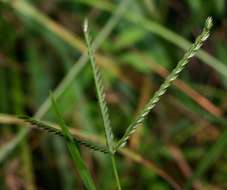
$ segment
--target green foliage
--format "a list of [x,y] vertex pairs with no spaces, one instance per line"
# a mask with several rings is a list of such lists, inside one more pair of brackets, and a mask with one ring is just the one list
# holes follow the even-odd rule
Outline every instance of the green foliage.
[[[172,4],[167,1],[147,0],[142,1],[136,0],[113,1],[97,0],[69,0],[65,1],[37,0],[33,1],[21,0],[0,0],[1,17],[0,22],[1,40],[0,67],[0,130],[1,135],[0,150],[0,189],[12,189],[12,184],[28,190],[43,189],[63,189],[67,190],[82,189],[84,185],[79,173],[71,168],[74,163],[67,153],[68,144],[80,146],[80,153],[92,173],[97,189],[108,190],[116,189],[116,184],[112,182],[115,174],[118,189],[121,189],[117,169],[117,165],[120,175],[122,189],[161,189],[165,190],[196,189],[225,189],[227,172],[226,135],[226,122],[224,118],[226,110],[226,86],[227,82],[225,20],[226,0],[194,0],[176,1]],[[149,105],[155,107],[150,115],[143,108],[154,92],[166,78],[174,67],[180,56],[192,46],[191,40],[199,35],[200,27],[207,15],[212,15],[215,25],[212,39],[194,55],[199,59],[194,59],[182,73],[181,79],[177,78],[163,100],[159,101],[161,94],[157,95],[157,102]],[[106,80],[106,97],[112,118],[110,123],[104,91],[101,82],[96,90],[102,90],[100,108],[93,86],[93,71],[86,63],[90,60],[81,26],[86,16],[90,20],[94,39],[90,40],[91,55],[96,58],[94,66],[102,71]],[[60,117],[54,117],[51,100],[48,94],[49,89],[53,89],[58,111],[64,114],[64,118],[72,127],[70,131],[73,135],[71,141],[57,125],[47,122]],[[140,118],[143,123],[133,136],[129,135],[128,146],[119,149],[117,140],[124,136],[125,128],[133,121],[138,122]],[[103,137],[103,118],[96,115],[104,109],[106,123],[105,132],[107,138]],[[30,130],[33,125],[48,135],[43,135]],[[18,119],[14,114],[29,114],[34,116]],[[95,79],[101,78],[100,72],[96,71]],[[112,163],[113,172],[109,172]],[[116,156],[118,162],[116,167],[115,160]],[[108,145],[109,140],[112,150]],[[130,131],[129,127],[125,134]]]
[[68,139],[67,145],[70,152],[71,156],[80,175],[84,183],[84,184],[88,190],[95,190],[96,188],[93,181],[91,176],[83,160],[82,159],[76,144],[65,123],[61,114],[58,109],[55,101],[53,96],[51,94],[51,99],[53,107],[56,113],[56,115],[59,121],[59,124],[62,130],[62,132],[65,138]]

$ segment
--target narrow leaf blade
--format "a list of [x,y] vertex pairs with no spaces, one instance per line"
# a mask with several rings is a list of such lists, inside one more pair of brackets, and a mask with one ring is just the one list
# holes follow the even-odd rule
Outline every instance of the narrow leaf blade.
[[69,140],[67,143],[67,145],[74,163],[78,169],[78,171],[84,183],[84,184],[88,190],[95,190],[96,188],[93,181],[91,176],[84,162],[81,157],[80,153],[74,141],[73,142],[73,137],[70,133],[64,121],[62,116],[57,107],[57,105],[55,101],[53,96],[51,94],[51,99],[53,107],[56,113],[56,115],[59,121],[60,126],[64,135],[66,139],[70,139]]

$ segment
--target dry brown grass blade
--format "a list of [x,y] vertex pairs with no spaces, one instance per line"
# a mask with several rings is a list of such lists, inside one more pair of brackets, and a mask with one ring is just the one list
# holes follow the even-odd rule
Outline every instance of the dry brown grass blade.
[[[120,153],[133,161],[140,164],[156,173],[157,175],[161,177],[166,181],[176,190],[180,190],[181,188],[177,182],[167,173],[162,169],[155,164],[154,162],[146,160],[142,156],[135,152],[127,148],[124,148],[119,151],[119,153]],[[100,145],[104,145],[105,143],[105,139],[101,137],[99,137],[95,135],[86,134],[77,129],[71,129],[70,132],[74,135],[84,139],[87,140],[93,141],[95,143],[99,143]],[[16,116],[5,114],[0,114],[0,123],[3,124],[20,125],[27,126],[28,124],[22,120],[17,118]],[[59,129],[58,125],[53,124],[51,125]]]

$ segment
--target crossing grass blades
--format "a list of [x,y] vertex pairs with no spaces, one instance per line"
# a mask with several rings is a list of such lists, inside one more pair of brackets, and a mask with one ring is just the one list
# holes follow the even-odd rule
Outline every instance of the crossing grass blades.
[[186,52],[183,57],[169,75],[144,108],[127,129],[121,139],[117,141],[114,137],[112,130],[107,104],[105,98],[104,88],[100,71],[95,61],[94,52],[93,48],[87,20],[85,20],[84,27],[84,33],[91,65],[95,82],[98,100],[102,116],[105,133],[106,141],[106,146],[102,147],[91,142],[86,140],[81,139],[72,135],[69,131],[58,108],[53,96],[51,94],[52,105],[54,109],[58,119],[61,130],[57,129],[50,125],[42,121],[26,116],[21,118],[32,125],[37,127],[42,130],[64,138],[66,141],[69,151],[77,169],[83,181],[85,186],[88,190],[92,190],[96,189],[92,178],[90,173],[87,168],[82,158],[78,149],[78,145],[82,145],[92,150],[107,154],[109,156],[112,163],[113,169],[118,190],[121,190],[121,186],[119,177],[115,161],[115,155],[118,150],[126,145],[127,141],[145,119],[146,117],[159,101],[162,95],[164,95],[175,79],[177,79],[179,75],[185,67],[191,58],[194,57],[205,41],[209,36],[212,25],[212,20],[209,16],[206,21],[202,32],[196,39],[194,43]]

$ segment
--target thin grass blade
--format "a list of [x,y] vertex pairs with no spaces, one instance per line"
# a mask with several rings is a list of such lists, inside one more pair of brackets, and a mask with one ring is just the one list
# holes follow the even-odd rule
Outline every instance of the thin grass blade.
[[67,144],[68,150],[69,148],[70,153],[75,165],[76,166],[81,177],[84,183],[84,184],[88,190],[95,190],[96,188],[94,184],[93,180],[84,162],[81,157],[80,153],[74,140],[73,141],[73,137],[70,133],[64,121],[62,116],[57,107],[57,105],[55,101],[53,96],[51,94],[51,99],[53,107],[56,113],[56,115],[59,121],[59,124],[62,130],[62,132],[65,138],[68,139]]

